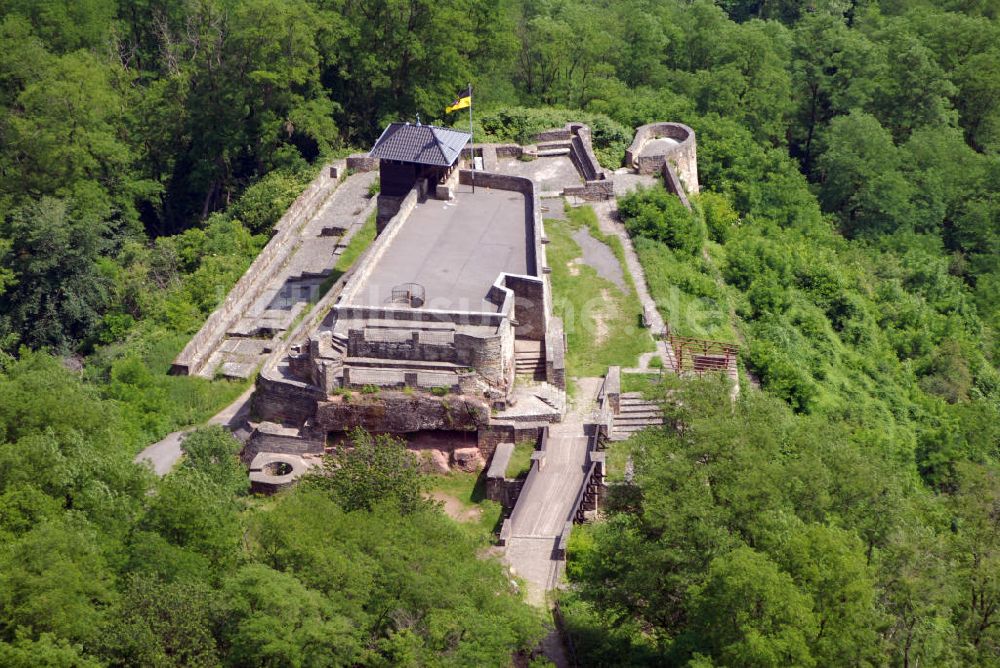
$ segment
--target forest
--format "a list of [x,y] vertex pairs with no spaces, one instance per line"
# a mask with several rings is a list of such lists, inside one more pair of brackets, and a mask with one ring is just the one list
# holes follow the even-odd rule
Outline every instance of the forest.
[[700,192],[687,210],[661,188],[644,189],[619,203],[660,311],[678,334],[738,342],[744,391],[734,405],[718,381],[665,381],[645,390],[662,400],[668,425],[614,446],[609,458],[632,461],[635,472],[612,479],[605,519],[574,533],[559,604],[579,665],[800,666],[1000,666],[1000,19],[995,0],[0,0],[0,666],[141,666],[506,665],[526,659],[543,634],[542,622],[495,560],[480,558],[486,545],[418,493],[424,483],[400,444],[359,434],[335,473],[263,502],[250,495],[231,435],[208,427],[186,440],[183,464],[161,480],[131,462],[135,452],[173,430],[202,422],[245,389],[236,383],[166,375],[171,360],[264,246],[274,223],[326,160],[367,148],[388,121],[414,119],[467,127],[442,109],[472,81],[477,140],[519,141],[571,119],[590,124],[603,166],[619,168],[636,125],[663,120],[684,122],[697,131]]

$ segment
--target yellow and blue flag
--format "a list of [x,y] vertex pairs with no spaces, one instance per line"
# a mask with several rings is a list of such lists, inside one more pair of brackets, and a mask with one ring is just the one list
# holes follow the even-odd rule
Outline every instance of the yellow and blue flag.
[[458,110],[470,107],[472,103],[472,90],[470,85],[467,90],[462,92],[450,105],[445,107],[445,113],[449,113]]

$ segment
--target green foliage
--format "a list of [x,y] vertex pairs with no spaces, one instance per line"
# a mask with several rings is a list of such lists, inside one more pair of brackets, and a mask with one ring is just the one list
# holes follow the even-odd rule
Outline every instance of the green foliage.
[[255,234],[269,234],[288,207],[300,193],[306,184],[303,178],[287,172],[277,171],[268,174],[246,189],[238,201],[228,212],[233,218],[242,222],[245,227]]
[[660,188],[638,189],[635,193],[619,199],[619,211],[631,236],[646,238],[661,242],[670,248],[689,254],[694,254],[701,251],[706,236],[704,222],[693,212],[688,210],[682,205],[677,197]]
[[426,481],[419,471],[419,464],[414,455],[407,450],[402,441],[389,435],[373,436],[359,429],[352,434],[350,448],[342,446],[334,455],[327,457],[320,473],[310,474],[306,481],[308,485],[324,490],[345,510],[370,509],[381,504],[391,504],[404,513],[414,512],[425,504],[422,493],[426,488]]
[[220,426],[211,426],[197,429],[184,437],[181,446],[185,456],[182,462],[182,469],[202,472],[212,479],[214,483],[233,494],[246,493],[248,486],[246,470],[239,462],[238,456],[243,446],[228,430]]
[[535,451],[535,442],[528,440],[516,443],[507,468],[506,477],[511,478],[522,478],[526,476],[530,470],[532,461],[532,456]]

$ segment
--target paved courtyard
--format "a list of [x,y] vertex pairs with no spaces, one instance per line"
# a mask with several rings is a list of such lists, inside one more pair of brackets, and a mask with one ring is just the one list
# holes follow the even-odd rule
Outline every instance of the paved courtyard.
[[393,287],[406,283],[419,283],[425,290],[425,309],[496,312],[498,307],[484,299],[500,272],[523,274],[528,272],[528,249],[533,240],[526,196],[517,192],[476,188],[474,195],[468,186],[460,186],[453,201],[426,200],[415,207],[351,302],[355,305],[380,306],[390,303]]

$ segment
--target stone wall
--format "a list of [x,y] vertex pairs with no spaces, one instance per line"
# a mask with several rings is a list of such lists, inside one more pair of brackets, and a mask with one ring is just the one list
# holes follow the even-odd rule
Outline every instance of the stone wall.
[[537,278],[506,274],[504,281],[505,285],[513,291],[515,300],[513,317],[517,322],[515,331],[518,339],[544,340],[546,328],[546,320],[544,290],[544,281]]
[[553,317],[546,332],[545,344],[546,348],[546,381],[550,384],[564,390],[566,390],[565,363],[566,339],[561,319]]
[[453,395],[441,397],[420,393],[407,394],[403,392],[383,391],[376,394],[353,393],[350,397],[340,396],[316,403],[315,428],[328,432],[349,431],[359,427],[378,433],[401,433],[431,430],[474,431],[489,423],[490,409],[484,402],[470,397]]
[[585,181],[609,179],[607,175],[597,160],[592,147],[591,131],[588,126],[581,124],[571,124],[571,130],[573,134],[571,142],[571,157],[583,176]]
[[336,186],[337,180],[331,177],[331,170],[327,165],[287,210],[275,226],[275,233],[262,251],[228,294],[220,306],[210,315],[201,328],[192,338],[173,362],[170,372],[177,375],[194,375],[201,372],[205,363],[220,344],[229,328],[243,315],[249,303],[258,297],[295,248],[299,228],[312,217]]
[[259,452],[301,455],[306,454],[324,454],[324,443],[322,438],[308,436],[271,422],[262,422],[256,426],[245,446],[241,456],[245,463],[250,463]]
[[665,188],[670,192],[674,194],[679,198],[681,202],[686,208],[691,209],[691,206],[685,191],[683,184],[679,178],[671,162],[667,159],[662,166]]
[[602,393],[607,402],[609,409],[613,415],[618,415],[620,410],[621,382],[621,366],[610,366],[607,373],[603,386]]
[[346,161],[346,165],[347,169],[357,172],[368,172],[377,170],[379,167],[379,160],[365,153],[355,154],[348,157]]
[[504,385],[508,364],[505,365],[503,335],[499,332],[496,336],[482,337],[455,332],[452,342],[432,342],[422,341],[420,331],[413,331],[406,337],[393,338],[381,336],[372,336],[369,330],[353,329],[348,332],[348,356],[402,361],[442,362],[472,368],[493,385]]
[[273,375],[267,375],[263,372],[258,376],[255,391],[252,397],[252,415],[253,419],[283,423],[301,425],[313,415],[316,400],[326,399],[326,392],[309,384],[281,377],[280,371],[275,369]]
[[[640,173],[651,174],[662,171],[664,163],[667,159],[673,164],[679,179],[687,193],[694,194],[699,193],[699,184],[697,170],[697,156],[695,131],[682,123],[661,122],[638,127],[634,139],[626,154],[626,163]],[[643,147],[647,142],[658,137],[667,137],[677,140],[678,144],[668,148],[663,154],[640,156]]]
[[563,196],[573,196],[590,201],[606,200],[614,197],[613,175],[602,168],[593,151],[590,127],[580,123],[570,123],[562,130],[555,130],[542,133],[539,138],[543,136],[556,140],[563,136],[570,141],[570,158],[584,179],[584,185],[566,187],[563,192]]

